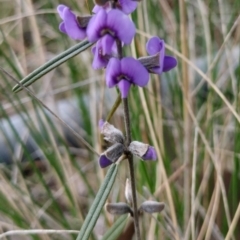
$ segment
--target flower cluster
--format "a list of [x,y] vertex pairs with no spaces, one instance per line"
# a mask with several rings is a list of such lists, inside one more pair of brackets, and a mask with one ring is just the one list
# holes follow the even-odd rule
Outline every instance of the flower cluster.
[[104,0],[96,0],[96,4],[92,11],[94,15],[80,17],[75,15],[70,9],[70,8],[64,5],[59,5],[57,9],[62,21],[59,26],[60,31],[66,34],[74,40],[81,40],[87,37],[88,41],[97,44],[92,48],[93,58],[92,67],[95,69],[106,68],[106,83],[109,88],[117,86],[121,93],[122,98],[127,98],[131,85],[136,85],[140,87],[146,86],[149,80],[149,73],[160,74],[169,71],[177,65],[177,61],[174,57],[165,55],[165,42],[157,36],[150,38],[146,45],[146,49],[149,55],[138,59],[127,57],[122,58],[118,53],[116,42],[119,41],[122,46],[130,44],[134,38],[136,30],[134,24],[127,15],[131,13],[135,10],[138,4],[137,0],[120,0],[116,1]]
[[101,132],[105,140],[109,142],[110,146],[100,155],[99,164],[102,169],[112,164],[117,164],[123,160],[128,159],[129,166],[130,180],[126,186],[125,193],[128,204],[124,203],[118,203],[108,204],[106,207],[109,212],[113,214],[129,214],[134,218],[136,237],[140,240],[140,234],[138,218],[143,212],[152,213],[162,212],[165,204],[152,201],[146,201],[137,209],[137,199],[134,172],[133,155],[145,161],[154,161],[158,158],[154,147],[138,141],[131,141],[130,116],[128,106],[128,96],[132,85],[143,87],[147,85],[151,74],[161,74],[174,68],[177,64],[177,60],[171,56],[165,55],[165,41],[156,36],[150,38],[146,44],[146,50],[149,56],[144,56],[137,59],[130,56],[123,56],[122,48],[126,45],[131,44],[136,32],[135,26],[128,15],[136,9],[139,0],[95,0],[96,4],[92,11],[94,15],[86,16],[76,16],[66,5],[59,5],[57,9],[62,21],[59,26],[60,31],[66,34],[71,38],[75,40],[81,40],[85,38],[91,43],[95,44],[92,49],[93,58],[92,67],[96,69],[106,68],[106,84],[108,88],[118,87],[123,103],[127,139],[126,140],[122,132],[106,121],[100,120],[99,125]]
[[109,142],[112,143],[112,146],[108,148],[105,152],[101,154],[99,161],[99,163],[100,167],[104,168],[114,163],[124,154],[126,154],[126,155],[130,152],[134,155],[144,160],[153,160],[153,161],[157,159],[157,155],[155,150],[154,147],[148,145],[137,141],[132,141],[129,146],[124,145],[125,140],[123,135],[122,132],[109,123],[102,120],[100,120],[99,125],[101,132],[104,136],[104,139]]

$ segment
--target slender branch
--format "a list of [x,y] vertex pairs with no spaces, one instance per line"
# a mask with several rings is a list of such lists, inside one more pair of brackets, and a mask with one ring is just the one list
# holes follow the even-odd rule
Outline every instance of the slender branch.
[[[130,152],[127,157],[128,158],[129,168],[130,178],[132,193],[133,204],[134,220],[134,225],[137,238],[137,240],[141,240],[139,224],[138,212],[137,201],[136,189],[135,178],[134,169],[133,156]],[[123,98],[124,116],[125,127],[126,133],[126,144],[128,147],[131,142],[131,134],[130,121],[130,117],[128,103],[128,98]]]
[[115,112],[119,106],[121,102],[121,94],[119,94],[112,107],[110,111],[107,116],[106,121],[108,121],[109,122]]

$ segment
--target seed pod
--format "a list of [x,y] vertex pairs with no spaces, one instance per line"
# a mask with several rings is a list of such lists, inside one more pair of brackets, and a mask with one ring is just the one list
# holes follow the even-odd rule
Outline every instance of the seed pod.
[[147,201],[143,202],[139,209],[139,212],[143,212],[142,211],[152,214],[153,213],[159,213],[164,209],[165,205],[165,204],[161,202],[151,201]]
[[106,204],[106,207],[105,205],[107,211],[111,214],[116,215],[121,215],[129,213],[132,215],[133,215],[133,212],[131,208],[127,204],[123,202],[118,202],[120,203],[110,203]]

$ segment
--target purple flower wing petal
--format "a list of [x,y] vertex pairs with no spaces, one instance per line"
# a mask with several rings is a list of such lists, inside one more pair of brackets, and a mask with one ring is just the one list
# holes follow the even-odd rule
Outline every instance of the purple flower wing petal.
[[103,168],[107,167],[112,164],[114,163],[110,161],[105,155],[101,155],[99,159],[99,164],[101,168]]
[[177,62],[176,58],[175,58],[171,56],[165,56],[164,59],[163,68],[163,72],[166,72],[177,66]]
[[103,119],[100,119],[98,123],[98,125],[100,129],[101,131],[105,122]]
[[103,8],[97,5],[96,4],[92,10],[93,13],[97,14],[97,13]]
[[135,34],[135,26],[133,22],[129,19],[129,17],[119,10],[115,9],[112,10],[108,12],[107,21],[107,25],[109,29],[111,29],[112,32],[114,32],[114,36],[118,37],[120,40],[126,44],[130,44]]
[[119,2],[121,6],[122,10],[125,14],[129,14],[133,12],[137,7],[138,4],[137,1],[129,0],[119,0]]
[[107,66],[106,71],[106,83],[109,88],[111,88],[115,86],[118,82],[117,77],[120,75],[121,71],[121,64],[119,59],[115,58],[111,58]]
[[63,12],[64,22],[66,31],[69,36],[70,37],[75,40],[80,40],[84,39],[86,35],[86,31],[85,30],[80,28],[77,23],[75,14],[73,14],[71,10],[69,8],[65,8]]
[[149,146],[148,150],[147,151],[143,157],[141,158],[144,160],[151,160],[155,161],[157,158],[157,154],[155,149],[153,148],[155,147]]
[[123,79],[118,83],[118,86],[121,93],[121,97],[123,98],[127,98],[128,96],[129,90],[131,86],[131,83]]
[[111,55],[112,50],[114,42],[115,42],[113,37],[108,34],[104,35],[101,39],[102,49],[102,54],[105,55]]
[[103,68],[107,66],[108,60],[104,58],[104,56],[102,54],[102,42],[101,40],[103,39],[99,39],[95,47],[92,48],[92,52],[94,56],[92,66],[94,69],[98,69]]
[[64,19],[63,12],[65,8],[69,8],[68,7],[62,4],[58,5],[57,9],[58,13],[60,16],[63,21]]
[[59,25],[59,30],[64,33],[67,34],[67,33],[64,22],[61,22]]
[[100,9],[97,14],[93,16],[88,24],[87,31],[87,35],[89,42],[96,42],[100,37],[101,39],[101,30],[105,28],[107,18],[107,14],[105,10],[104,9]]
[[93,69],[97,70],[98,69],[105,68],[107,66],[108,62],[108,61],[98,54],[95,54],[94,57],[92,64]]
[[150,38],[147,43],[146,45],[146,49],[149,55],[153,55],[161,51],[164,47],[164,41],[160,39],[161,38],[155,36],[155,37]]
[[122,73],[131,79],[130,82],[139,86],[142,87],[147,85],[149,78],[149,74],[145,67],[138,61],[135,59],[131,57],[126,57],[121,60],[121,67]]

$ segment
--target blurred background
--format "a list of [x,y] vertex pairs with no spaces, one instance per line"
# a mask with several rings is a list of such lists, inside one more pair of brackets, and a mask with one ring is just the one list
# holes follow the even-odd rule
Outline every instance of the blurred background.
[[[239,114],[240,38],[240,1],[236,0],[153,0],[149,1],[143,0],[136,11],[131,15],[138,32],[132,45],[125,48],[125,55],[146,56],[145,44],[152,35],[165,39],[167,54],[175,56],[178,60],[177,68],[160,76],[152,75],[148,86],[143,89],[133,88],[130,95],[130,103],[133,139],[154,145],[158,154],[158,162],[146,163],[135,158],[137,186],[139,204],[148,199],[164,202],[166,206],[164,211],[157,215],[143,215],[140,220],[143,239],[179,239],[236,240],[240,239],[240,118]],[[0,239],[76,239],[76,234],[63,233],[59,234],[31,234],[4,236],[4,232],[12,230],[37,229],[79,230],[84,219],[102,181],[106,171],[99,168],[97,155],[84,146],[81,138],[88,142],[99,154],[106,148],[101,142],[98,126],[98,120],[106,117],[117,97],[117,91],[113,89],[106,89],[103,70],[96,71],[91,68],[92,56],[89,49],[58,67],[34,83],[30,88],[38,98],[81,137],[76,137],[71,130],[67,128],[40,103],[34,99],[24,90],[14,95],[11,89],[16,83],[0,70]],[[67,1],[47,0],[0,0],[0,66],[19,81],[38,67],[77,43],[58,31],[60,20],[56,10],[57,4],[66,4],[78,15],[89,15],[95,3],[91,0],[71,0]],[[127,173],[127,164],[122,163],[108,202],[125,202],[124,189]],[[91,238],[100,240],[118,218],[110,215],[103,209]],[[132,239],[131,219],[127,218],[117,239]],[[124,130],[122,105],[120,105],[110,122],[120,129]]]

